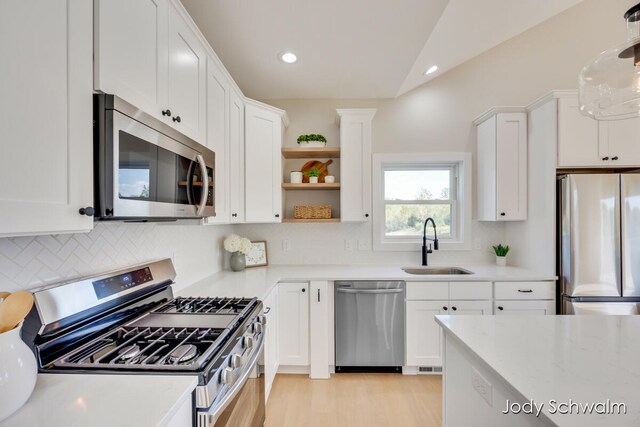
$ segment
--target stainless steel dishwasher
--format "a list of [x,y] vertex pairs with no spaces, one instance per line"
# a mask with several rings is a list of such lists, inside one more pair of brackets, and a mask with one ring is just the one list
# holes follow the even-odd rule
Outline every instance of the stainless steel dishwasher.
[[401,281],[335,281],[335,356],[336,372],[359,371],[400,371],[404,362],[405,334],[405,283]]

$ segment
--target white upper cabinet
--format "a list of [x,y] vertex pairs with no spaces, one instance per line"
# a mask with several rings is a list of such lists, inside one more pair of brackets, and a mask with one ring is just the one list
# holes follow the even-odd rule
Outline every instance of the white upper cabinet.
[[95,89],[110,94],[115,94],[155,117],[162,118],[161,112],[168,108],[167,101],[168,26],[168,0],[108,0],[94,2],[95,12],[95,52],[94,81]]
[[558,133],[558,167],[571,167],[602,166],[602,158],[607,156],[600,153],[598,138],[598,122],[591,118],[585,116],[580,113],[577,94],[558,99],[558,115],[557,119]]
[[84,0],[52,0],[48,1],[23,0],[0,2],[0,55],[2,59],[0,66],[0,145],[0,236],[88,231],[93,228],[93,218],[79,213],[79,209],[93,205],[92,144],[92,2]]
[[372,134],[372,122],[376,109],[338,109],[337,113],[340,126],[340,171],[341,183],[340,200],[341,222],[369,221],[371,216],[371,156]]
[[192,28],[190,19],[180,3],[174,0],[111,0],[107,1],[96,1],[94,37],[95,41],[95,73],[94,86],[96,90],[119,96],[149,114],[165,122],[186,135],[204,144],[206,139],[206,51]]
[[230,193],[229,189],[230,161],[230,140],[229,136],[230,122],[229,118],[230,98],[230,85],[225,75],[215,62],[209,58],[207,66],[207,132],[206,145],[215,152],[215,208],[216,216],[207,222],[226,223],[230,222]]
[[282,191],[281,187],[282,175],[282,165],[281,149],[283,134],[283,122],[286,112],[254,101],[247,100],[245,108],[245,216],[246,222],[260,223],[281,222],[282,212]]
[[635,167],[640,166],[640,118],[629,119],[616,121],[603,121],[599,122],[599,142],[601,154],[601,159],[611,167]]
[[493,109],[484,114],[474,121],[477,127],[477,151],[478,161],[477,184],[478,206],[478,221],[504,221],[527,220],[527,115],[523,108],[510,108],[508,109]]
[[176,5],[172,4],[169,15],[169,40],[168,77],[168,106],[171,110],[171,116],[164,119],[185,135],[204,143],[206,127],[206,90],[205,81],[207,59],[204,48],[192,30],[178,10]]
[[230,118],[229,133],[230,144],[229,153],[229,185],[227,186],[229,193],[229,201],[230,223],[243,223],[245,220],[245,179],[244,175],[245,171],[245,108],[243,98],[236,91],[232,90],[230,94],[229,113]]

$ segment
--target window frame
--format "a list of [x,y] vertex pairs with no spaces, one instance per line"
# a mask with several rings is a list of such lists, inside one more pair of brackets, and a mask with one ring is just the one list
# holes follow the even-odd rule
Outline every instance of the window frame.
[[[418,204],[422,205],[450,203],[452,207],[451,228],[451,238],[440,239],[440,250],[471,250],[472,170],[471,171],[472,154],[465,152],[454,153],[381,153],[373,155],[373,250],[378,251],[413,251],[420,250],[422,243],[421,236],[386,236],[385,211],[387,205],[398,204]],[[392,170],[421,170],[449,169],[453,172],[450,176],[450,200],[400,201],[385,201],[385,171]]]

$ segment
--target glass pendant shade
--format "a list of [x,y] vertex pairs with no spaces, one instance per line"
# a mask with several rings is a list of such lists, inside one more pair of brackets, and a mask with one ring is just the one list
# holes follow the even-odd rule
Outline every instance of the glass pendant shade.
[[640,3],[628,11],[624,16],[627,22],[628,36],[627,42],[603,52],[592,62],[586,65],[580,72],[579,81],[580,110],[583,114],[599,120],[615,120],[626,119],[640,116]]

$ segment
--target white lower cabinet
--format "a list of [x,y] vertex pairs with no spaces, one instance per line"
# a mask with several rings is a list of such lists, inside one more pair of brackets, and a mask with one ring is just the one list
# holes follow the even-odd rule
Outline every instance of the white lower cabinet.
[[433,301],[406,301],[406,366],[442,366],[442,332],[440,326],[434,321],[434,316],[448,314],[448,301],[437,300]]
[[453,315],[491,315],[493,311],[493,306],[492,301],[467,301],[464,300],[460,301],[449,301],[449,310],[448,314]]
[[309,366],[309,283],[305,282],[300,282],[296,283],[279,283],[278,296],[278,329],[277,355],[280,366]]
[[551,300],[543,300],[539,301],[533,300],[523,300],[519,301],[494,301],[495,313],[497,315],[553,315],[556,311],[555,301]]
[[277,285],[263,303],[264,309],[264,313],[266,320],[266,328],[264,350],[264,365],[265,387],[265,402],[268,398],[279,366],[278,353],[278,334],[279,330],[278,319],[278,287]]

